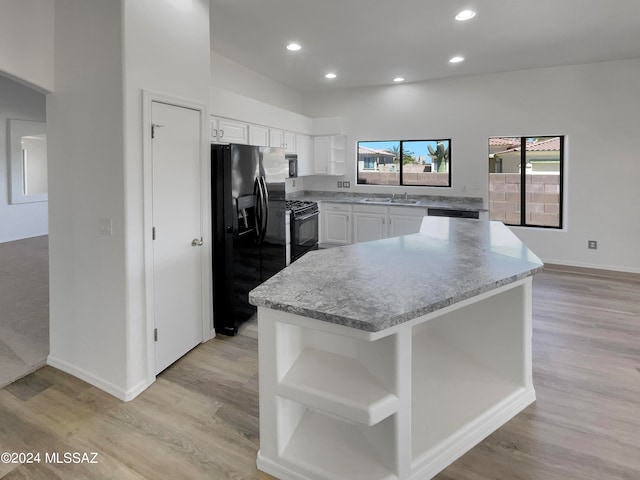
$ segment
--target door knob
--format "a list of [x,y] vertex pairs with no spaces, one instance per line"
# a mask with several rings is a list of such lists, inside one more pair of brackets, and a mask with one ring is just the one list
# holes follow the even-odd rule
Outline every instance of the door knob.
[[197,239],[197,238],[192,240],[191,245],[194,247],[198,246],[202,246],[203,244],[203,240],[201,239]]

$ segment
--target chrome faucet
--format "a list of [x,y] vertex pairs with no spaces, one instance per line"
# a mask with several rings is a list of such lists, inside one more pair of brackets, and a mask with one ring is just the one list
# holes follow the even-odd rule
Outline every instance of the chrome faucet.
[[404,195],[405,200],[408,200],[408,195],[406,191]]
[[393,202],[395,198],[395,193],[392,193],[391,200]]

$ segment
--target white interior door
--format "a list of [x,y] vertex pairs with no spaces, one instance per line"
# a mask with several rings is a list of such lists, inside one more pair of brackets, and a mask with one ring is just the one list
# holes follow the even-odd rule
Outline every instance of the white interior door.
[[151,118],[153,126],[152,150],[152,200],[154,234],[153,247],[153,305],[156,334],[156,374],[163,370],[203,340],[202,301],[202,277],[203,261],[201,213],[202,204],[201,171],[201,136],[200,115],[198,111],[154,101],[151,108]]

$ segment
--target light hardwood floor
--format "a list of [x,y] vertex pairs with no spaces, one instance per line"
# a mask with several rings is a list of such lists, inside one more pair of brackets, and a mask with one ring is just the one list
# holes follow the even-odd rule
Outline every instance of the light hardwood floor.
[[[0,391],[0,452],[40,452],[41,463],[17,465],[0,463],[0,479],[264,479],[273,478],[256,470],[255,457],[259,442],[256,324],[247,325],[236,338],[220,337],[199,346],[160,375],[156,383],[131,402],[124,403],[77,379],[47,366]],[[534,380],[538,401],[438,475],[437,480],[599,480],[640,479],[640,284],[631,279],[615,280],[560,273],[541,273],[534,278]],[[44,464],[44,452],[98,452],[97,464]]]

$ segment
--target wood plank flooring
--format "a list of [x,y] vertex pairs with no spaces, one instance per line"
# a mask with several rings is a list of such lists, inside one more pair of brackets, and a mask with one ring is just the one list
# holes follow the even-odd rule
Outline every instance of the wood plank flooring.
[[[236,338],[220,337],[199,346],[160,375],[156,383],[131,402],[124,403],[79,380],[48,366],[0,390],[0,452],[40,452],[42,463],[22,464],[0,463],[0,479],[218,479],[241,480],[273,478],[255,469],[255,458],[259,444],[256,324],[248,324]],[[538,397],[536,402],[434,478],[441,480],[599,480],[640,479],[640,282],[545,272],[534,278],[534,383]],[[45,452],[97,452],[97,464],[44,463]]]

